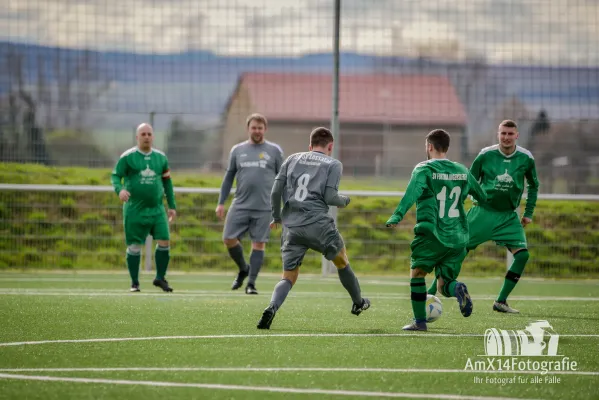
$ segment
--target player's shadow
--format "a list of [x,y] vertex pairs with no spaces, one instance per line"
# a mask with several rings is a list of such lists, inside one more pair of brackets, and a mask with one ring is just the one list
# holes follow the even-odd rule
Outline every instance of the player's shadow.
[[[313,334],[329,334],[352,335],[394,335],[404,333],[408,334],[414,332],[407,331],[403,331],[401,326],[393,327],[391,326],[385,329],[378,328],[374,329],[368,329],[359,331],[351,330],[345,330],[341,331],[337,330],[333,331],[328,331],[326,330],[315,332],[314,329],[294,329],[293,332],[305,332]],[[457,334],[454,329],[448,328],[440,328],[434,327],[433,330],[429,330],[428,332],[437,333],[450,334]],[[422,335],[425,336],[427,332],[422,332]],[[291,331],[284,333],[292,333]]]

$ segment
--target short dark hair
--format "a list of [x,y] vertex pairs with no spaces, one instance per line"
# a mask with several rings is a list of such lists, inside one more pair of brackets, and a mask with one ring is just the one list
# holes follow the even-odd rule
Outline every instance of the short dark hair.
[[311,132],[310,137],[310,145],[314,147],[324,147],[333,142],[334,140],[333,136],[330,130],[324,127],[317,127]]
[[246,127],[250,128],[249,127],[250,123],[254,120],[260,123],[264,124],[265,127],[269,126],[268,125],[266,117],[264,115],[257,113],[253,113],[247,117],[246,123]]
[[502,127],[512,128],[516,128],[517,130],[517,125],[515,121],[507,119],[502,121],[499,126]]
[[435,150],[439,152],[445,153],[448,151],[450,143],[450,136],[448,132],[442,129],[435,129],[427,134],[426,139],[428,143],[432,144]]

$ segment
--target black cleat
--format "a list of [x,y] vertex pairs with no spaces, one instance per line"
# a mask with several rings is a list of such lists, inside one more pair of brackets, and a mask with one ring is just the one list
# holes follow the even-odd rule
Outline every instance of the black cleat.
[[363,311],[367,310],[370,306],[370,300],[366,298],[363,298],[361,306],[354,303],[352,307],[351,313],[357,316]]
[[257,328],[260,329],[270,329],[271,324],[275,316],[276,312],[273,306],[269,305],[263,312],[261,319],[258,321]]
[[254,285],[253,284],[249,284],[246,286],[245,293],[248,294],[253,295],[257,295],[258,293]]
[[473,303],[466,286],[464,283],[458,282],[455,287],[455,293],[459,306],[461,312],[464,317],[468,317],[472,314],[473,308]]
[[130,292],[140,292],[140,289],[139,284],[132,284],[131,289],[130,287]]
[[244,271],[240,271],[238,274],[231,287],[232,290],[236,290],[243,286],[243,283],[245,279],[248,275],[249,268]]
[[165,292],[173,292],[173,289],[169,286],[167,281],[164,279],[154,279],[153,284],[155,286],[159,287]]

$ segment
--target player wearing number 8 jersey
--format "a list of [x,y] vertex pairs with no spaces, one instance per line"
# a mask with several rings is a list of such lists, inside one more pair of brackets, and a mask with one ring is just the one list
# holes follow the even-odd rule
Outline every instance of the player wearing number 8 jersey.
[[[328,214],[329,206],[346,207],[350,201],[349,197],[337,194],[342,172],[342,163],[330,156],[333,148],[333,137],[331,131],[322,127],[311,131],[309,152],[297,153],[288,157],[283,164],[273,186],[271,194],[272,217],[271,228],[282,223],[283,229],[281,250],[284,270],[282,280],[275,286],[270,304],[265,310],[257,325],[258,329],[269,329],[275,314],[281,306],[298,278],[299,268],[308,249],[320,252],[337,267],[339,278],[342,284],[348,292],[353,302],[351,313],[357,315],[371,306],[368,299],[362,298],[359,283],[349,264],[343,239],[336,227],[334,219]],[[281,199],[283,199],[283,209],[281,214]]]
[[387,227],[396,227],[415,202],[416,204],[416,224],[414,228],[415,236],[411,244],[411,299],[414,316],[414,323],[405,326],[403,330],[427,330],[425,305],[427,297],[425,282],[425,276],[435,270],[439,290],[445,297],[456,297],[462,314],[467,318],[472,312],[473,306],[465,284],[457,281],[462,262],[466,255],[466,248],[469,238],[468,224],[463,204],[469,193],[482,202],[486,201],[486,194],[465,166],[447,159],[446,154],[449,149],[450,137],[446,131],[438,129],[432,131],[427,135],[425,145],[428,160],[420,163],[415,167],[404,196],[393,214],[386,223]]

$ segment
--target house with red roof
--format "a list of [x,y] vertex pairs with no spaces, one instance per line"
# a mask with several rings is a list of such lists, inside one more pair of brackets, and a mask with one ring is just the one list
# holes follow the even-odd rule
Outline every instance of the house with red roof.
[[[344,163],[344,173],[350,175],[394,174],[400,176],[410,173],[415,164],[425,159],[424,137],[431,129],[440,128],[447,129],[453,139],[448,157],[456,161],[462,161],[462,148],[466,122],[465,110],[448,78],[444,76],[430,75],[364,74],[358,75],[341,75],[339,83],[339,111],[340,133],[337,143],[339,158]],[[308,150],[310,131],[317,126],[329,127],[332,115],[332,78],[330,74],[280,73],[246,73],[241,76],[224,112],[223,121],[221,162],[225,166],[231,147],[235,144],[247,139],[245,128],[246,117],[255,111],[264,114],[269,122],[267,140],[278,143],[287,155]]]

